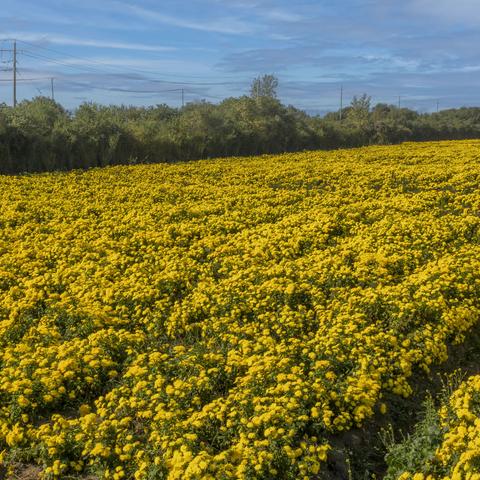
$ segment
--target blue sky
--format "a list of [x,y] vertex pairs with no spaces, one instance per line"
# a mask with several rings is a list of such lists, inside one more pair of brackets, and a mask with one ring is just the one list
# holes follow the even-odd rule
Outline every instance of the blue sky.
[[[273,73],[280,78],[280,100],[313,113],[321,113],[338,108],[340,84],[344,86],[346,103],[353,95],[368,92],[375,102],[397,103],[400,95],[402,105],[424,111],[435,111],[438,98],[441,108],[480,104],[480,8],[478,0],[276,0],[80,0],[3,0],[0,12],[0,47],[6,50],[11,48],[13,38],[18,39],[19,99],[50,93],[50,77],[54,77],[56,99],[70,109],[84,101],[141,105],[164,103],[179,106],[183,87],[186,101],[205,99],[213,102],[247,93],[252,78],[260,74]],[[11,54],[2,52],[0,70],[0,102],[11,103]]]

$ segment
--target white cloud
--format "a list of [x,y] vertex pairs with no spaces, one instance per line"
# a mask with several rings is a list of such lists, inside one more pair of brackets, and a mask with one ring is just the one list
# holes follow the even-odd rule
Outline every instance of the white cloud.
[[[17,13],[18,7],[18,0],[2,0],[2,7],[6,9],[16,13],[16,20],[21,21],[23,25],[27,25],[31,26],[40,24],[45,25],[70,26],[79,24],[79,15],[77,11],[72,11],[55,4],[55,2],[33,2],[26,0],[22,0],[22,11]],[[142,25],[133,25],[131,21],[125,20],[117,20],[112,17],[111,12],[107,12],[103,11],[102,14],[88,15],[81,15],[81,27],[92,27],[105,29],[126,30],[139,29]],[[89,2],[89,0],[83,0],[76,6],[85,9],[88,5],[92,8],[99,6]],[[4,1],[7,4],[3,6]]]
[[[161,77],[174,77],[182,79],[185,75],[191,78],[193,70],[198,78],[205,79],[205,75],[213,75],[212,66],[200,60],[197,61],[177,59],[153,59],[133,58],[124,56],[120,57],[95,56],[88,59],[76,58],[65,58],[61,60],[62,64],[81,67],[95,67],[97,64],[105,67],[110,67],[115,70],[120,71],[125,75],[131,75],[156,74],[160,72]],[[104,70],[107,75],[109,70]],[[145,81],[150,80],[146,76]]]
[[298,13],[277,9],[273,9],[265,12],[265,17],[270,20],[288,23],[290,22],[293,23],[298,22],[304,19],[304,17]]
[[480,5],[478,0],[410,0],[409,4],[411,9],[418,13],[432,17],[436,17],[448,23],[477,24],[480,20]]
[[72,37],[64,35],[21,32],[13,32],[9,33],[6,33],[5,36],[29,42],[48,43],[61,45],[90,47],[99,48],[111,49],[144,51],[157,52],[163,52],[177,50],[174,47],[166,46],[151,45],[139,43],[133,43],[109,41]]
[[235,18],[221,18],[213,20],[193,20],[184,18],[180,18],[172,15],[161,13],[157,11],[122,2],[115,2],[125,8],[138,17],[148,21],[153,21],[177,27],[195,30],[218,33],[229,34],[245,34],[251,32],[251,25]]
[[289,41],[293,40],[294,37],[282,34],[271,33],[269,36],[270,39],[278,41]]
[[479,72],[480,70],[480,65],[468,65],[459,68],[455,70],[459,72],[464,72],[468,73],[472,72]]

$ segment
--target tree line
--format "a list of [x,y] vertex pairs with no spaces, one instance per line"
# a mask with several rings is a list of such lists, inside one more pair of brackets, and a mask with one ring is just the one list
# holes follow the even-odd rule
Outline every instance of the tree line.
[[0,173],[15,173],[78,169],[120,164],[174,162],[222,156],[238,156],[288,152],[313,149],[329,149],[411,141],[480,138],[480,108],[464,108],[444,110],[438,113],[422,114],[412,110],[382,103],[372,106],[369,96],[354,97],[348,108],[322,116],[310,116],[295,107],[283,105],[276,97],[278,81],[275,77],[269,75],[255,79],[249,95],[226,99],[217,105],[204,101],[188,103],[184,108],[174,108],[164,105],[145,107],[123,106],[105,106],[93,103],[84,103],[71,113],[46,96],[23,101],[14,108],[0,103]]

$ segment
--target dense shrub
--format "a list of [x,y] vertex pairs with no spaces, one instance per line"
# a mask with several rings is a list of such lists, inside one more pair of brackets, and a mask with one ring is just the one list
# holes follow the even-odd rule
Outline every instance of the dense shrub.
[[190,103],[180,110],[160,104],[154,107],[104,106],[85,102],[73,112],[68,112],[61,105],[43,96],[21,102],[16,108],[0,105],[0,173],[10,173],[63,170],[120,164],[171,162],[221,156],[253,155],[315,149],[330,149],[342,147],[355,147],[372,144],[390,144],[410,140],[432,140],[478,138],[480,134],[480,108],[463,108],[432,114],[420,114],[408,109],[381,104],[371,108],[369,97],[355,98],[351,106],[344,109],[341,122],[339,112],[313,117],[291,106],[286,106],[274,97],[265,96],[229,98],[218,104],[204,102]]

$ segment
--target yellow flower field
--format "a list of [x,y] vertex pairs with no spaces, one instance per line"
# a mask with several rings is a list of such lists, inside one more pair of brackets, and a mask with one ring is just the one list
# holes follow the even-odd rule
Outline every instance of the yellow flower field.
[[388,392],[405,397],[411,393],[416,368],[426,369],[447,359],[447,344],[461,342],[469,329],[480,321],[480,140],[419,144],[195,162],[187,164],[120,167],[65,173],[0,178],[0,458],[7,469],[19,462],[41,465],[45,479],[89,474],[105,479],[318,479],[329,460],[332,435],[361,425],[377,412],[385,413],[384,395]]

